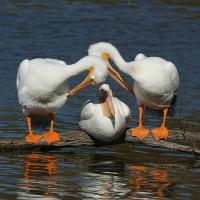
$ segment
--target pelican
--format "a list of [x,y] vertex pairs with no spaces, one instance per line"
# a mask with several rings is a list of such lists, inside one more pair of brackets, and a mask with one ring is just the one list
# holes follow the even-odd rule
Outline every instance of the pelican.
[[98,98],[98,101],[94,102],[88,101],[83,108],[80,115],[80,120],[79,125],[81,129],[85,131],[95,139],[101,141],[105,142],[109,142],[114,140],[120,137],[120,136],[124,131],[127,125],[131,118],[131,113],[129,107],[124,103],[115,97],[113,97],[112,91],[109,85],[108,84],[104,84],[100,86],[99,90],[100,94]]
[[[26,118],[29,130],[29,134],[25,137],[25,141],[29,143],[33,143],[37,144],[41,138],[44,138],[48,144],[60,141],[59,135],[54,129],[54,121],[55,113],[60,107],[64,105],[66,101],[68,96],[74,95],[78,92],[92,83],[99,83],[105,81],[107,74],[107,66],[104,61],[100,58],[93,56],[86,56],[74,64],[68,65],[63,61],[59,60],[46,58],[46,59],[41,58],[37,58],[30,60],[27,59],[22,61],[20,65],[18,70],[16,83],[18,92],[18,100],[22,107],[23,112],[26,114]],[[33,134],[31,122],[31,115],[50,115],[50,128],[48,132],[42,135]],[[75,87],[71,91],[68,85],[68,80],[72,77],[79,74],[86,70],[90,70],[84,81]]]
[[109,58],[112,59],[116,66],[123,72],[131,76],[134,81],[134,91],[139,109],[139,123],[138,127],[132,129],[132,136],[136,136],[141,140],[148,134],[148,130],[143,127],[142,118],[145,106],[154,109],[163,109],[163,120],[161,126],[157,128],[152,129],[152,132],[156,140],[167,139],[168,135],[168,130],[165,126],[166,119],[169,108],[171,104],[175,101],[179,84],[179,76],[175,65],[171,62],[159,57],[147,57],[141,53],[136,56],[134,61],[126,62],[122,57],[116,47],[109,43],[104,42],[100,42],[90,46],[88,50],[88,54],[103,57],[110,67],[109,71],[110,71],[109,75],[113,77],[118,83],[120,79],[120,76],[117,80],[113,75],[117,75],[115,71],[108,62]]

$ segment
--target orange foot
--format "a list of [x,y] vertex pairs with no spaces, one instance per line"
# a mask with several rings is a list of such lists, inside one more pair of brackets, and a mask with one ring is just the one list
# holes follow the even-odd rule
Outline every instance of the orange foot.
[[164,127],[158,127],[160,128],[156,128],[152,129],[152,132],[154,136],[157,141],[163,138],[163,139],[167,139],[168,137],[168,129]]
[[29,135],[25,137],[25,141],[28,143],[33,143],[38,144],[39,141],[41,137],[41,135],[31,134],[29,134]]
[[148,129],[143,128],[145,127],[137,127],[132,129],[131,128],[132,134],[132,136],[134,136],[140,139],[141,140],[147,135],[149,131],[148,130]]
[[56,142],[59,142],[60,140],[59,134],[57,132],[53,131],[50,131],[42,135],[42,136],[48,143],[49,144]]

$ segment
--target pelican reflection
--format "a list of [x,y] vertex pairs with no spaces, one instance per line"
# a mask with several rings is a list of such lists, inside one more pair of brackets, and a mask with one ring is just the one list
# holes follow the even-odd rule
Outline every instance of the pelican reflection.
[[166,192],[169,188],[171,184],[170,182],[169,175],[166,169],[153,168],[149,167],[143,166],[130,165],[128,168],[130,171],[130,173],[128,181],[128,187],[133,191],[134,195],[129,197],[129,200],[132,200],[139,197],[141,198],[145,196],[152,197],[162,200],[162,199],[166,198]]
[[20,192],[19,190],[17,199],[39,199],[52,200],[56,200],[60,198],[55,197],[55,188],[57,188],[56,178],[56,174],[59,167],[56,162],[56,160],[53,155],[49,154],[30,153],[32,154],[30,154],[26,155],[24,163],[24,169],[23,176],[22,180],[20,184]]

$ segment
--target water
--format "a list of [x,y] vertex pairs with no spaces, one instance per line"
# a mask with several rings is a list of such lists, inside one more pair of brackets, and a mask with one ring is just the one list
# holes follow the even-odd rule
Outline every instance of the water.
[[[27,1],[21,0],[2,0],[0,10],[0,89],[1,93],[0,102],[0,137],[24,137],[27,132],[26,123],[17,99],[16,84],[16,75],[19,64],[24,58],[45,57],[50,57],[64,60],[68,63],[73,63],[87,54],[87,50],[90,44],[100,41],[107,41],[115,44],[126,60],[132,60],[137,53],[142,52],[150,56],[158,56],[163,57],[174,62],[179,70],[181,84],[179,92],[179,96],[175,112],[170,114],[167,125],[171,129],[184,129],[199,133],[200,127],[200,95],[199,91],[200,85],[199,78],[200,69],[199,65],[200,27],[200,3],[194,0],[174,1],[168,0],[136,1],[99,1],[76,1],[62,0],[57,2],[44,0]],[[36,152],[24,154],[0,154],[0,199],[182,199],[198,199],[200,194],[199,190],[200,180],[199,174],[200,170],[200,163],[199,159],[189,155],[161,149],[154,149],[139,145],[122,144],[107,147],[71,148],[46,153]],[[56,130],[62,130],[78,129],[78,123],[81,106],[90,96],[94,96],[98,88],[92,86],[86,91],[81,93],[69,100],[56,116]],[[137,109],[134,98],[109,79],[108,82],[111,86],[115,95],[131,107],[133,119],[131,126],[137,126]],[[146,112],[144,122],[147,127],[154,127],[160,124],[162,117],[151,112]],[[84,76],[81,75],[69,82],[74,85]],[[130,78],[125,78],[131,83]]]

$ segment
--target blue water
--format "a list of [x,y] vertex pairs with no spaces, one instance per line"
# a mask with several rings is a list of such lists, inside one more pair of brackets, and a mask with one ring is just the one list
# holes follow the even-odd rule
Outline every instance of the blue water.
[[[19,64],[24,58],[47,57],[60,59],[70,63],[74,63],[87,54],[87,50],[90,44],[101,41],[107,41],[113,43],[127,61],[133,60],[136,54],[142,52],[149,56],[160,56],[175,63],[180,75],[180,86],[179,95],[175,112],[169,115],[167,126],[171,129],[184,129],[199,133],[200,127],[200,81],[199,53],[200,41],[200,2],[193,0],[159,0],[145,1],[139,0],[119,1],[111,0],[107,1],[99,0],[72,1],[66,0],[55,1],[39,0],[30,1],[20,0],[2,0],[0,10],[0,89],[1,93],[0,100],[0,137],[24,137],[27,133],[25,118],[18,103],[16,87],[16,75]],[[85,148],[65,149],[60,151],[33,155],[29,154],[20,155],[6,154],[0,155],[1,178],[0,185],[0,199],[12,199],[18,195],[18,199],[28,199],[27,194],[32,199],[140,199],[198,199],[199,193],[199,160],[186,154],[181,154],[161,149],[155,150],[140,145],[136,146],[128,145],[117,145],[104,148]],[[93,86],[70,99],[62,109],[56,114],[56,130],[67,130],[78,129],[78,123],[81,106],[87,99],[96,94],[98,87]],[[129,126],[136,126],[138,114],[135,99],[109,78],[107,82],[111,85],[114,95],[131,106],[133,120]],[[144,117],[145,126],[150,127],[159,126],[163,116],[147,111]],[[72,86],[79,82],[83,75],[69,81]],[[53,172],[49,173],[48,162],[53,167]],[[124,75],[131,85],[133,80]],[[39,170],[29,170],[35,167]]]

